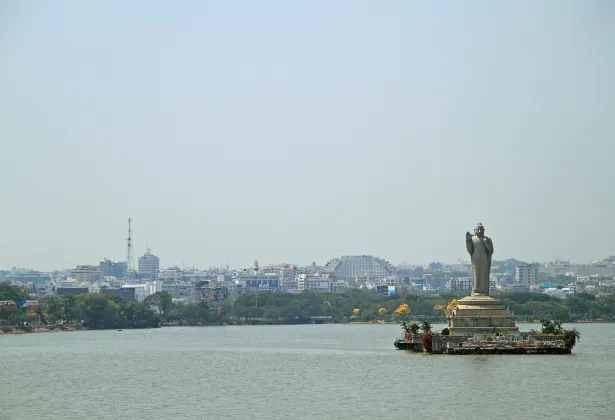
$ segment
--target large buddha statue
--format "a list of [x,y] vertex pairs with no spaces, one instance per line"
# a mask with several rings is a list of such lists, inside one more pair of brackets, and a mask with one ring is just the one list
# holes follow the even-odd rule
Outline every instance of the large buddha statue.
[[492,257],[494,250],[493,243],[491,239],[483,234],[485,230],[482,223],[478,223],[474,231],[474,236],[469,232],[466,233],[466,248],[471,257],[473,272],[473,283],[472,296],[489,296],[489,282]]

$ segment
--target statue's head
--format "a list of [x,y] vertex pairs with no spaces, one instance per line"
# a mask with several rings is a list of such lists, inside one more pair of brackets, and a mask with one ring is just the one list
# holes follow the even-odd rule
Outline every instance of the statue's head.
[[484,232],[485,230],[483,225],[481,224],[483,223],[478,223],[474,231],[476,235],[480,237],[484,236]]

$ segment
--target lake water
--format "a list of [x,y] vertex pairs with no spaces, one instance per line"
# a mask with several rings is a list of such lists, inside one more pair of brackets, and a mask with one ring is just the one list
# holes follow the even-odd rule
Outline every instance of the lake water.
[[[615,384],[615,330],[611,324],[586,324],[577,326],[583,337],[570,356],[451,356],[418,354],[395,350],[392,342],[401,332],[399,325],[315,325],[287,326],[179,327],[145,330],[95,331],[0,336],[0,420],[40,419],[303,419],[458,419],[462,418],[509,419],[613,419],[612,395]],[[521,330],[529,330],[532,326],[522,325]]]

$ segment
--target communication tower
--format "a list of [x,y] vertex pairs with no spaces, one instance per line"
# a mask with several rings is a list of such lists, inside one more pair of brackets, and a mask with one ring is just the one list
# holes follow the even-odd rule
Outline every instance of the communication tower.
[[133,255],[132,233],[131,224],[132,219],[130,217],[128,220],[128,232],[127,243],[126,260],[126,264],[127,278],[130,279],[134,276]]

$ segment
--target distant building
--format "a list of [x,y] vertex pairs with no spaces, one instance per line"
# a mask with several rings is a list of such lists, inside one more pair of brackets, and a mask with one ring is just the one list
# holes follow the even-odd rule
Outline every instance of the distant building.
[[281,284],[286,285],[290,285],[295,283],[295,279],[297,271],[297,266],[290,264],[285,264],[280,267],[280,278]]
[[184,272],[180,269],[176,267],[172,267],[165,270],[159,271],[157,278],[162,281],[167,282],[175,283],[184,281],[186,277]]
[[378,279],[396,275],[396,268],[390,263],[383,259],[367,255],[360,256],[343,256],[332,259],[325,265],[323,272],[334,276],[338,278],[357,278]]
[[218,280],[206,280],[198,281],[193,283],[193,301],[203,301],[211,303],[222,303],[227,301],[229,294],[229,289],[226,283],[217,281]]
[[387,296],[391,296],[396,295],[401,288],[398,288],[398,287],[394,285],[381,284],[376,286],[376,293],[381,294]]
[[515,284],[509,290],[510,292],[515,293],[528,293],[530,292],[530,288],[529,287],[525,285],[521,285]]
[[121,286],[122,289],[128,289],[123,293],[133,293],[135,301],[141,302],[149,296],[162,291],[162,283],[159,281],[153,281],[139,284],[126,284]]
[[86,287],[58,287],[55,291],[57,296],[67,296],[71,295],[84,294],[89,292],[89,289]]
[[106,258],[104,258],[100,263],[100,269],[103,277],[114,277],[118,279],[125,277],[127,272],[127,263],[124,261],[112,261]]
[[601,262],[604,264],[613,266],[614,264],[615,266],[615,255],[613,255],[606,258]]
[[593,276],[604,277],[609,278],[615,276],[615,267],[614,266],[603,263],[598,264],[585,265],[579,264],[572,266],[571,271],[575,273],[578,276]]
[[571,295],[574,294],[574,288],[564,288],[560,289],[556,288],[546,288],[542,290],[542,292],[551,296],[556,297],[560,299],[565,299]]
[[104,287],[100,289],[100,294],[110,295],[119,297],[134,300],[136,300],[135,292],[135,288],[127,287],[119,287],[121,288],[113,287]]
[[41,285],[46,282],[51,280],[51,276],[47,273],[43,273],[38,271],[30,270],[25,270],[23,271],[12,271],[5,275],[5,281],[12,282],[17,282],[25,284],[31,283],[32,284]]
[[331,289],[333,293],[343,293],[349,289],[350,288],[349,284],[345,281],[341,280],[337,280],[332,282],[332,289]]
[[279,276],[280,284],[285,286],[289,286],[294,285],[297,273],[297,266],[293,264],[266,264],[254,271],[260,274],[264,274],[275,275]]
[[505,288],[511,286],[514,282],[514,276],[512,275],[499,275],[501,276],[496,276],[496,284],[499,289]]
[[29,296],[34,297],[42,297],[46,296],[53,295],[53,292],[52,287],[49,287],[48,284],[41,284],[29,283],[28,286],[28,292]]
[[138,272],[140,276],[151,278],[156,278],[160,268],[160,262],[159,258],[151,253],[149,248],[143,256],[139,257],[138,266]]
[[241,289],[247,292],[270,291],[279,291],[280,285],[280,277],[279,273],[261,274],[247,274],[242,273],[237,277],[236,282],[237,285],[241,286]]
[[94,283],[100,281],[103,277],[99,266],[89,265],[79,265],[72,271],[72,275],[77,283]]
[[425,288],[431,290],[441,290],[446,288],[447,280],[446,278],[439,276],[424,275],[425,283]]
[[429,266],[428,266],[430,270],[436,270],[441,271],[443,268],[443,264],[439,262],[434,262],[430,263]]
[[515,284],[520,286],[524,286],[529,288],[531,286],[536,286],[540,283],[538,274],[540,266],[539,264],[527,264],[525,265],[517,265],[515,273]]
[[[539,266],[539,272],[543,273],[549,276],[565,275],[572,271],[572,267],[569,261],[557,260],[551,263]],[[521,266],[525,264],[517,264]]]
[[403,278],[402,278],[395,276],[390,276],[380,279],[380,280],[378,284],[382,284],[381,285],[385,284],[389,286],[401,286],[403,283]]
[[193,300],[194,295],[193,291],[194,287],[194,283],[190,282],[180,281],[174,282],[166,280],[162,284],[162,291],[170,294],[172,298],[186,300]]
[[327,292],[331,292],[332,282],[328,275],[321,275],[317,274],[313,275],[303,274],[297,275],[297,290],[300,292],[304,291]]
[[279,290],[284,293],[297,293],[298,291],[298,284],[296,283],[289,283],[285,284],[281,284]]

